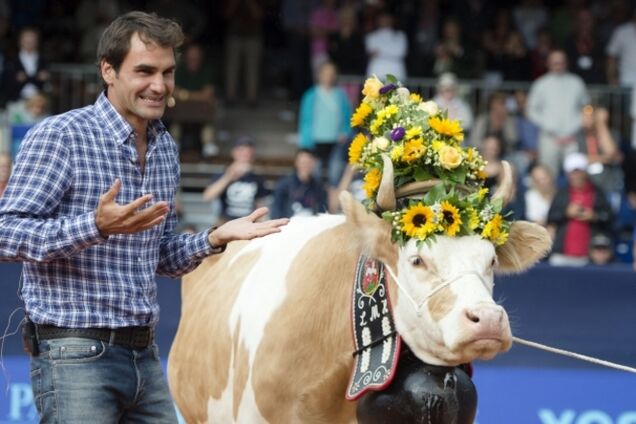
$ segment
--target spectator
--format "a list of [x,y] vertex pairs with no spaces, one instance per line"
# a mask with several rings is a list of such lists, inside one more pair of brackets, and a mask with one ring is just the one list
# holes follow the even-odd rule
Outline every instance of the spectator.
[[300,99],[305,90],[311,85],[310,49],[309,37],[308,33],[310,13],[314,5],[318,4],[318,0],[308,0],[304,1],[292,0],[282,0],[281,11],[281,17],[283,29],[285,34],[286,50],[286,59],[289,60],[287,69],[290,89],[289,97],[294,100]]
[[338,184],[345,166],[345,152],[350,133],[350,126],[351,108],[346,95],[344,91],[335,85],[337,74],[336,67],[329,61],[320,66],[317,78],[317,83],[304,94],[301,101],[299,117],[299,148],[314,150],[319,160],[319,165],[315,174],[320,175],[327,169],[327,179],[330,195],[335,197],[335,188]]
[[11,155],[5,151],[0,154],[0,196],[1,198],[7,186],[11,173],[12,162]]
[[209,202],[219,199],[221,206],[219,222],[223,222],[249,215],[254,208],[264,205],[263,199],[268,194],[262,178],[254,172],[253,167],[255,156],[253,141],[248,137],[241,137],[236,140],[231,153],[233,161],[221,175],[217,175],[203,193],[203,200]]
[[608,265],[614,260],[614,241],[607,233],[598,233],[593,236],[590,242],[589,257],[590,262],[595,265]]
[[547,66],[548,57],[551,51],[555,48],[552,36],[548,29],[544,28],[538,32],[536,46],[530,50],[529,55],[531,70],[531,79],[533,80],[538,78],[545,74],[548,71]]
[[607,195],[613,194],[617,197],[616,202],[617,207],[623,186],[623,174],[620,165],[622,156],[611,132],[608,126],[609,114],[605,108],[594,108],[588,105],[584,107],[581,114],[582,118],[582,129],[578,136],[579,151],[585,153],[589,162],[588,173],[592,182],[604,191]]
[[511,26],[510,13],[508,9],[499,9],[495,15],[493,23],[482,35],[482,46],[485,56],[485,69],[487,73],[497,73],[500,79],[503,77],[505,66],[504,49],[507,43],[512,30]]
[[384,12],[378,18],[378,28],[365,36],[365,47],[368,57],[367,75],[375,75],[383,79],[389,74],[393,75],[400,80],[405,80],[407,76],[405,61],[408,51],[408,45],[407,38],[404,32],[399,30],[394,29],[394,17],[388,13]]
[[549,22],[549,13],[542,0],[523,0],[513,8],[513,16],[515,25],[519,30],[522,35],[524,44],[530,49],[536,48],[537,42],[537,35],[539,30]]
[[587,84],[600,84],[605,83],[605,76],[603,71],[604,65],[604,55],[600,37],[597,33],[595,27],[594,16],[589,9],[580,9],[577,14],[575,25],[575,30],[573,36],[568,38],[565,44],[565,48],[569,61],[572,65],[572,71],[583,79]]
[[355,10],[351,7],[343,7],[338,11],[339,23],[339,30],[335,33],[330,35],[328,39],[328,51],[330,59],[337,67],[340,73],[346,75],[363,75],[366,70],[366,61],[364,41],[358,30]]
[[496,135],[502,142],[502,150],[501,155],[503,156],[514,151],[518,142],[518,137],[516,121],[513,116],[509,115],[506,105],[506,95],[502,92],[494,92],[488,99],[487,111],[479,115],[470,134],[469,144],[474,147],[479,147],[487,135]]
[[37,92],[30,97],[10,104],[7,109],[9,124],[26,125],[36,124],[49,115],[49,102],[47,97],[43,94]]
[[[258,101],[263,36],[262,31],[263,11],[259,1],[255,0],[229,0],[225,12],[227,23],[226,64],[226,82],[227,88],[226,97],[229,105],[235,104],[237,97],[238,83],[241,70],[244,72],[246,94],[248,105],[253,107],[257,105]],[[243,69],[240,67],[243,60]]]
[[41,55],[39,49],[39,32],[36,28],[26,27],[20,32],[19,39],[19,51],[17,57],[12,60],[7,61],[5,65],[5,88],[8,101],[14,101],[28,98],[40,91],[44,91],[50,79],[50,75],[47,62]]
[[613,32],[609,42],[606,47],[607,61],[607,81],[611,84],[619,84],[626,87],[632,87],[636,81],[636,8],[632,12],[632,20],[619,26]]
[[470,72],[465,70],[471,67],[468,63],[469,53],[462,38],[461,28],[458,21],[452,18],[445,20],[442,27],[441,36],[435,47],[435,60],[433,66],[433,74],[440,76],[446,73],[462,73],[462,75],[470,76]]
[[[556,193],[556,187],[554,178],[547,167],[537,164],[531,170],[529,175],[530,179],[529,189],[524,193],[525,199],[525,218],[534,223],[547,227],[548,221],[548,214],[550,206]],[[548,229],[554,237],[554,229]]]
[[433,100],[437,103],[442,110],[447,110],[449,119],[460,121],[465,133],[469,134],[473,124],[473,112],[468,104],[458,96],[458,83],[455,75],[451,73],[445,73],[439,76],[437,87],[437,93]]
[[519,170],[520,174],[525,175],[530,165],[537,160],[539,129],[536,124],[531,121],[527,116],[527,92],[520,90],[516,90],[513,95],[511,107],[515,114],[517,126],[517,132],[519,139],[517,149],[515,153],[516,157],[515,161]]
[[416,7],[416,11],[412,19],[413,23],[409,32],[409,46],[408,67],[409,73],[418,76],[432,76],[432,71],[435,54],[435,47],[438,41],[440,14],[439,0],[419,0]]
[[586,264],[588,260],[590,242],[593,234],[604,231],[608,233],[611,229],[612,215],[610,207],[603,192],[592,184],[588,177],[587,170],[588,163],[587,158],[583,153],[575,152],[567,155],[564,161],[563,168],[566,173],[567,185],[558,190],[548,212],[548,223],[555,226],[556,231],[550,263],[554,265],[569,265],[578,266]]
[[540,163],[548,167],[555,177],[559,175],[560,167],[564,157],[569,153],[577,150],[576,134],[581,128],[580,112],[583,106],[589,102],[588,96],[585,85],[581,78],[567,71],[567,59],[565,53],[561,50],[555,50],[548,56],[548,64],[549,72],[532,83],[528,100],[528,116],[540,129],[538,154]]
[[296,154],[294,162],[294,169],[293,173],[278,180],[273,195],[273,203],[271,209],[271,217],[281,218],[285,217],[314,215],[323,212],[327,212],[327,195],[321,181],[315,178],[314,171],[317,163],[315,155],[310,150],[299,150]]
[[503,78],[507,81],[527,81],[531,79],[531,61],[529,53],[524,45],[520,33],[513,31],[508,36],[505,42],[503,49],[502,63],[503,67]]
[[214,142],[214,130],[212,122],[215,104],[214,75],[212,65],[205,60],[205,55],[202,47],[196,43],[191,43],[185,48],[182,58],[178,64],[175,79],[175,90],[174,95],[177,100],[176,108],[188,108],[188,101],[194,107],[210,112],[203,115],[210,117],[204,122],[180,122],[176,120],[171,127],[171,131],[179,141],[182,152],[193,150],[200,152],[206,157],[215,156],[218,152],[218,147]]
[[327,45],[327,41],[329,37],[337,33],[339,27],[339,23],[335,0],[321,0],[321,4],[311,11],[310,20],[311,46],[311,59],[312,69],[315,73],[321,64],[329,60]]
[[[341,74],[362,76],[366,71],[366,58],[364,41],[357,27],[357,19],[355,11],[352,7],[342,7],[339,12],[339,28],[338,32],[329,36],[328,43],[328,50],[329,56],[338,69]],[[358,104],[360,88],[358,83],[349,83],[342,86],[346,92],[351,104]]]
[[502,140],[496,135],[493,134],[486,136],[480,144],[479,150],[486,163],[484,170],[486,177],[484,185],[487,189],[488,187],[492,193],[499,182],[503,172],[502,155]]

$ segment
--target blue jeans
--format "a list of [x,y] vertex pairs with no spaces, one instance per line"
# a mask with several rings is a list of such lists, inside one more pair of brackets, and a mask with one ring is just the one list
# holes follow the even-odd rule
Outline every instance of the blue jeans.
[[31,358],[31,377],[34,399],[42,423],[84,424],[89,423],[177,423],[176,414],[163,373],[156,344],[142,350],[136,350],[102,341],[82,338],[59,338],[39,341],[40,355]]

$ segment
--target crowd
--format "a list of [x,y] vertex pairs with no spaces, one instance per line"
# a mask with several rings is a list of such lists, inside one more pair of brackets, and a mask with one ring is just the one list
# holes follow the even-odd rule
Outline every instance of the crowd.
[[[231,219],[261,204],[271,204],[274,217],[338,210],[337,193],[344,188],[359,187],[359,175],[347,166],[347,148],[353,134],[349,126],[350,115],[359,101],[359,84],[338,84],[337,75],[394,75],[401,80],[420,76],[437,78],[435,102],[463,125],[467,143],[477,148],[487,160],[487,185],[496,187],[503,159],[513,163],[517,179],[517,195],[510,207],[518,218],[527,218],[550,228],[556,244],[551,261],[558,264],[601,263],[625,259],[636,240],[636,182],[634,174],[636,130],[627,138],[620,135],[630,132],[611,127],[607,105],[593,103],[587,91],[590,83],[636,87],[636,11],[628,1],[570,0],[555,2],[524,0],[511,3],[493,0],[450,1],[428,0],[285,0],[262,2],[251,0],[225,0],[206,12],[197,0],[185,0],[178,3],[163,0],[93,1],[28,1],[0,0],[0,38],[1,104],[11,125],[33,125],[49,113],[47,94],[52,90],[48,65],[55,62],[92,62],[96,42],[107,23],[126,10],[142,9],[178,19],[186,30],[186,45],[178,66],[175,96],[178,101],[199,101],[212,107],[219,98],[227,108],[244,101],[248,107],[259,107],[267,74],[272,83],[286,87],[289,98],[298,101],[298,148],[293,169],[269,191],[253,169],[255,140],[239,137],[232,150],[232,161],[222,175],[214,176],[203,194],[204,201],[221,201],[220,220]],[[527,81],[529,90],[491,92],[484,110],[473,109],[458,89],[463,78],[490,81]],[[210,124],[174,122],[170,129],[182,146],[201,149],[206,157],[218,154]],[[284,56],[267,55],[281,49]],[[224,54],[214,54],[219,45]]]

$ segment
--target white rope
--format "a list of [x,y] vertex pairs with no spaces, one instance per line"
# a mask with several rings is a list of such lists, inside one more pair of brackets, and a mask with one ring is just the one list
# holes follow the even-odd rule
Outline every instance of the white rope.
[[548,346],[516,337],[513,337],[514,342],[531,347],[557,354],[593,363],[599,365],[636,374],[636,368],[631,367],[603,360],[569,351]]

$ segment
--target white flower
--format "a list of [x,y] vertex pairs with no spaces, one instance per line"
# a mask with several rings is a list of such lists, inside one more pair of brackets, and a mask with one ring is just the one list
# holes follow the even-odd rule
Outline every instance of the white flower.
[[390,141],[385,137],[377,137],[373,140],[372,144],[375,149],[378,149],[384,151],[389,147],[390,143]]
[[425,101],[427,102],[420,103],[417,107],[417,109],[422,111],[426,113],[430,116],[434,116],[438,114],[439,112],[439,108],[437,104],[433,101]]
[[402,102],[404,102],[408,101],[410,95],[410,91],[405,87],[398,87],[396,90],[396,92]]

